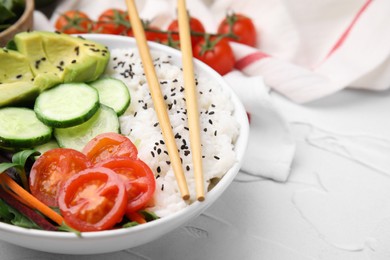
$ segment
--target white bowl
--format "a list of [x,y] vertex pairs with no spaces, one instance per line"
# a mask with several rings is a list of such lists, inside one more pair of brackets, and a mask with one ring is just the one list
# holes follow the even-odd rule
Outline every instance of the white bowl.
[[[207,193],[205,201],[201,202],[197,201],[184,209],[166,217],[144,224],[130,228],[104,231],[83,233],[81,238],[72,233],[64,232],[43,231],[23,228],[4,223],[0,223],[0,239],[20,246],[37,250],[55,253],[70,254],[95,254],[112,252],[130,248],[150,242],[177,228],[198,216],[218,198],[231,183],[239,170],[247,144],[249,129],[247,117],[245,110],[237,97],[219,74],[203,63],[196,60],[194,64],[196,70],[203,71],[203,74],[215,79],[222,87],[226,91],[229,93],[234,104],[234,116],[240,125],[240,133],[235,145],[235,152],[238,160],[213,189]],[[91,35],[83,35],[84,37],[101,43],[111,48],[135,48],[136,44],[134,39],[129,37],[105,35]],[[165,52],[172,56],[174,63],[181,64],[181,53],[175,49],[155,43],[148,43],[151,49]]]

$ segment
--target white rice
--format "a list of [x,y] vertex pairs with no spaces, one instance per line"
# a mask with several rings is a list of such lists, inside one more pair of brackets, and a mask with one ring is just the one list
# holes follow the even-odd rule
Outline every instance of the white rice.
[[[182,200],[174,175],[166,149],[142,66],[140,58],[136,49],[112,49],[111,58],[106,73],[111,76],[122,80],[129,88],[131,96],[131,105],[124,115],[120,117],[121,127],[121,133],[129,137],[137,146],[139,153],[139,158],[145,161],[156,175],[156,190],[154,198],[154,205],[150,210],[154,211],[158,216],[163,217],[173,213],[189,205],[192,201],[186,202]],[[210,180],[222,177],[236,161],[234,150],[234,143],[239,132],[239,126],[233,116],[233,105],[228,94],[213,80],[197,75],[198,102],[199,106],[203,162],[203,169],[206,188],[210,185]],[[166,54],[154,52],[152,54],[157,74],[166,103],[169,109],[169,115],[178,146],[191,197],[195,199],[195,185],[189,139],[189,132],[187,126],[186,106],[184,96],[183,81],[181,68],[173,64],[171,57]]]

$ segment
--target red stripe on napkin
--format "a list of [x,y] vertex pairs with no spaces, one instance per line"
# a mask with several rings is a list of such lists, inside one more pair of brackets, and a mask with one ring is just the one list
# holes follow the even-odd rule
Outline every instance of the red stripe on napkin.
[[341,46],[348,36],[349,33],[356,23],[357,21],[364,12],[369,5],[372,1],[373,0],[367,0],[354,17],[352,21],[331,49],[327,55],[326,54],[325,60],[328,58]]
[[236,61],[235,66],[238,70],[242,70],[243,69],[247,66],[256,61],[269,57],[269,55],[261,52],[257,52],[250,54]]

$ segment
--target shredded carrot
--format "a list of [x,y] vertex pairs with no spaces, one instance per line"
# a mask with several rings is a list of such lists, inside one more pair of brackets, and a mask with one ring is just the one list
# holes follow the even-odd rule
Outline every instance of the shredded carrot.
[[4,174],[0,174],[0,180],[11,190],[19,197],[26,201],[26,204],[31,206],[39,211],[47,217],[49,218],[61,226],[64,222],[64,221],[63,217],[46,205],[40,201],[28,192],[21,187],[11,178],[8,175]]
[[20,197],[8,188],[7,187],[3,185],[3,190],[5,191],[15,199],[22,203],[23,204],[31,208],[34,208],[33,205],[32,205],[27,201],[21,197]]

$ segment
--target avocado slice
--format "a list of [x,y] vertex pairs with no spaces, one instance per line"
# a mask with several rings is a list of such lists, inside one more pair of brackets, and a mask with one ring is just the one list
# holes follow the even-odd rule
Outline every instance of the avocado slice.
[[31,81],[34,77],[31,71],[26,57],[18,52],[10,50],[0,48],[0,83],[5,83],[19,81]]
[[[43,32],[38,30],[33,32],[25,32],[17,34],[14,39],[18,51],[28,56],[33,72],[36,77],[40,74],[44,73],[55,81],[55,85],[61,82],[89,82],[97,79],[104,71],[109,59],[109,53],[103,45],[80,38],[61,33]],[[58,82],[56,79],[56,74],[59,78]],[[45,86],[42,88],[47,88],[51,86]]]
[[23,105],[35,99],[39,93],[38,89],[34,83],[34,77],[30,69],[27,58],[23,55],[18,52],[10,50],[4,49],[0,49],[0,107],[11,104],[16,105]]

